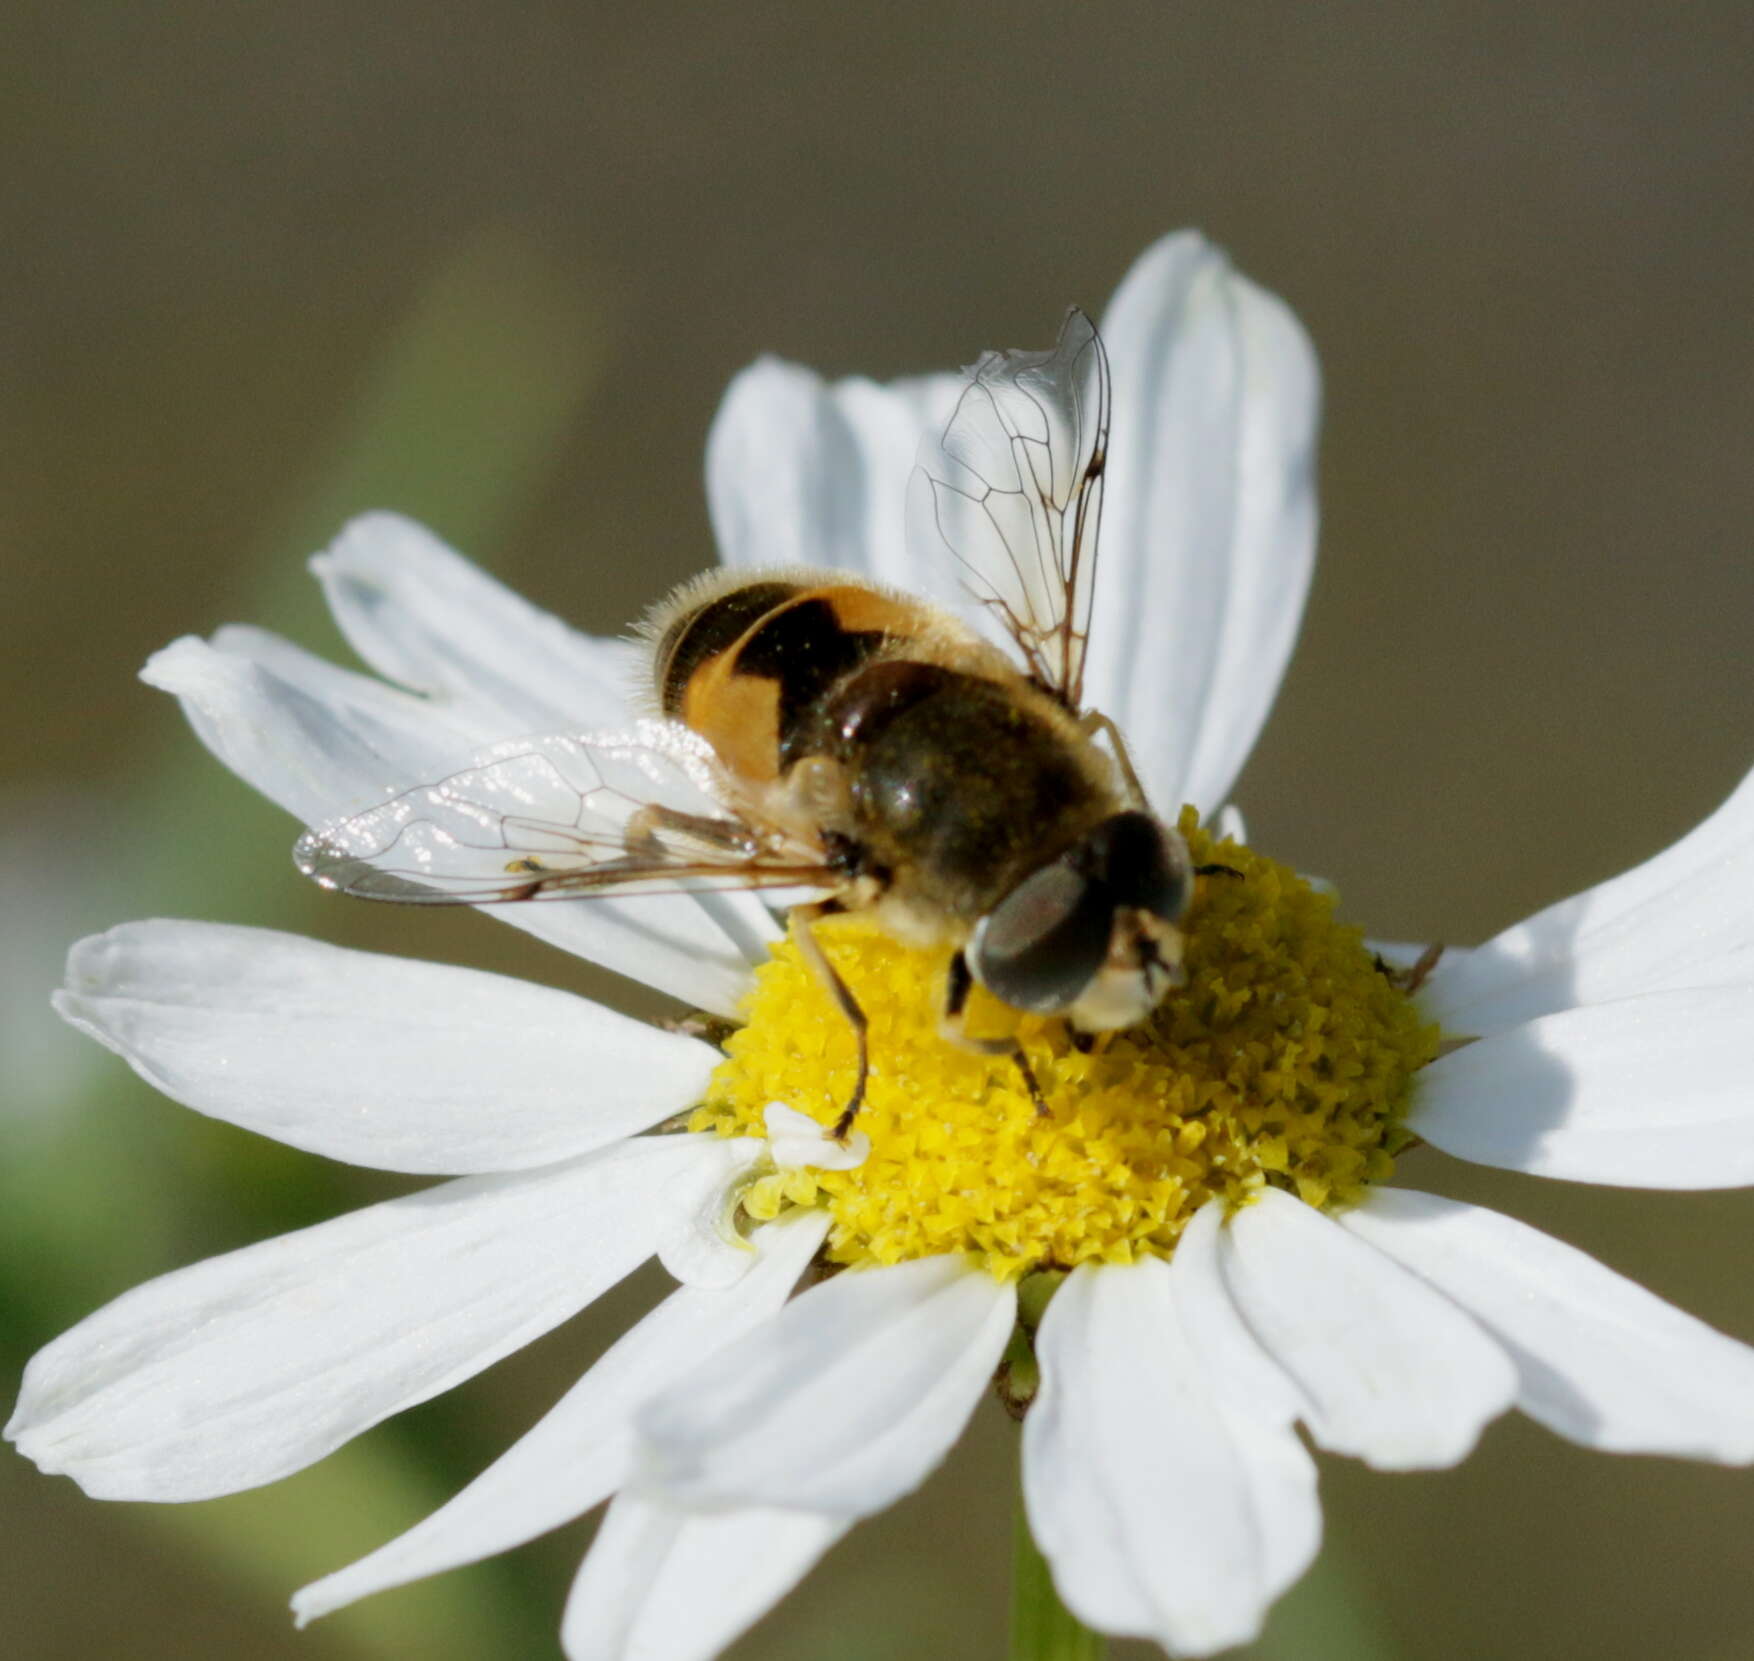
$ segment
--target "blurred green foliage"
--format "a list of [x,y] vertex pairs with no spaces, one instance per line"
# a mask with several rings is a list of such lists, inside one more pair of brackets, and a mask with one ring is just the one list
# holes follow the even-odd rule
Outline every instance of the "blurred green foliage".
[[[317,461],[308,487],[271,523],[243,564],[245,615],[294,637],[316,634],[322,608],[304,558],[353,513],[396,501],[466,541],[491,542],[521,506],[594,380],[601,357],[601,323],[582,294],[562,292],[530,248],[505,235],[482,238],[437,271],[362,383],[360,395]],[[247,1229],[252,1236],[304,1226],[364,1200],[373,1190],[358,1174],[192,1115],[171,1128],[141,1081],[111,1065],[83,1067],[0,1169],[0,1277],[7,1320],[1,1336],[13,1366],[54,1331],[83,1290],[125,1285],[153,1265],[172,1267],[190,1239]],[[420,1430],[359,1440],[292,1483],[208,1505],[133,1511],[138,1524],[197,1550],[273,1603],[311,1575],[313,1540],[344,1556],[375,1544],[441,1501],[467,1476],[430,1414]],[[264,884],[264,852],[290,840],[285,816],[246,795],[186,733],[137,773],[119,810],[131,827],[121,861],[78,897],[81,911],[113,918],[133,910],[295,925],[309,898],[292,883]],[[492,1569],[348,1612],[331,1622],[335,1653],[465,1657],[541,1644],[550,1626],[516,1572]]]

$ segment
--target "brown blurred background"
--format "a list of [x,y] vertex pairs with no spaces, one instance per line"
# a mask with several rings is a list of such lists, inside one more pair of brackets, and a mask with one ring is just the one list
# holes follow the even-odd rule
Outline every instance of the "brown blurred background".
[[[1069,300],[1098,308],[1135,253],[1166,228],[1197,223],[1303,315],[1326,366],[1323,557],[1297,661],[1240,792],[1255,841],[1340,885],[1350,914],[1385,936],[1468,941],[1656,851],[1713,808],[1754,760],[1754,347],[1751,342],[1754,13],[1746,4],[993,4],[349,4],[9,5],[0,14],[0,926],[0,1293],[6,1393],[31,1348],[144,1275],[392,1192],[389,1180],[328,1167],[196,1120],[55,1028],[42,1003],[70,938],[136,915],[253,921],[605,991],[587,972],[480,918],[407,918],[322,900],[289,869],[290,824],[212,766],[136,667],[172,636],[247,617],[339,651],[300,564],[353,510],[394,505],[424,518],[546,606],[607,633],[712,556],[699,483],[703,435],[726,378],[759,351],[882,376],[966,362],[983,346],[1044,343]],[[0,1460],[0,1597],[8,1654],[24,1657],[544,1658],[587,1528],[292,1634],[284,1595],[413,1521],[530,1422],[653,1289],[642,1282],[520,1358],[274,1490],[204,1507],[110,1508]],[[1740,1658],[1754,1650],[1754,1475],[1584,1454],[1508,1422],[1460,1472],[1388,1479],[1325,1461],[1330,1553],[1276,1616],[1255,1661],[1450,1661],[1483,1656]],[[862,1661],[1001,1654],[1011,1426],[991,1412],[928,1490],[854,1536],[736,1655]],[[1517,1210],[1741,1336],[1754,1338],[1754,1197],[1624,1194],[1482,1176],[1422,1155],[1410,1177]]]

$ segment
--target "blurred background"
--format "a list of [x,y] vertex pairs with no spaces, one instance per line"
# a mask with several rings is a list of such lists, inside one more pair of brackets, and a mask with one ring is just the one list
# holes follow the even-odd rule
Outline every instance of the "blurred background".
[[[211,763],[137,666],[174,635],[249,619],[346,658],[301,563],[360,508],[403,508],[562,616],[607,633],[713,557],[699,482],[704,432],[727,377],[760,351],[881,377],[968,362],[981,347],[1045,344],[1068,301],[1098,308],[1138,250],[1167,228],[1199,224],[1304,317],[1327,373],[1322,560],[1296,662],[1238,795],[1261,846],[1339,883],[1349,914],[1385,937],[1469,941],[1657,851],[1715,806],[1754,760],[1754,344],[1751,340],[1754,14],[1745,4],[1105,4],[740,4],[182,3],[148,8],[8,0],[0,20],[0,1014],[0,1395],[37,1344],[143,1277],[397,1191],[394,1181],[281,1150],[167,1104],[46,1011],[68,941],[114,922],[155,913],[274,925],[381,950],[473,963],[658,1009],[491,920],[346,907],[297,880],[286,857],[294,826]],[[17,1657],[545,1658],[588,1522],[499,1561],[379,1598],[294,1635],[285,1596],[411,1523],[496,1455],[658,1289],[641,1279],[532,1350],[274,1489],[191,1508],[108,1507],[0,1458],[0,1607]],[[1395,1478],[1324,1460],[1329,1551],[1275,1615],[1254,1661],[1439,1661],[1493,1655],[1744,1658],[1754,1646],[1754,1475],[1587,1454],[1508,1421],[1460,1471]],[[735,1654],[778,1661],[1001,1653],[1013,1426],[991,1410],[927,1490],[856,1533]],[[1754,1338],[1754,1196],[1617,1193],[1473,1174],[1424,1153],[1410,1178],[1515,1210],[1739,1335]]]

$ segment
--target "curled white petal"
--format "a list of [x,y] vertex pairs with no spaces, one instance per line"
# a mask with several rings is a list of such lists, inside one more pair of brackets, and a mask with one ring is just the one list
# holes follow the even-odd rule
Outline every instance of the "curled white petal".
[[126,1059],[145,1080],[186,1106],[309,1151],[375,1168],[422,1174],[465,1174],[536,1167],[578,1155],[639,1131],[697,1100],[720,1057],[708,1044],[648,1027],[564,992],[481,972],[353,951],[274,931],[196,922],[150,921],[123,925],[74,945],[56,1007],[63,1017]]
[[1519,1222],[1480,1207],[1419,1193],[1383,1188],[1339,1220],[1346,1228],[1392,1256],[1473,1314],[1506,1348],[1520,1371],[1518,1406],[1564,1437],[1603,1451],[1660,1453],[1737,1464],[1754,1463],[1754,1349],[1710,1328],[1579,1251]]
[[1748,1083],[1748,1058],[1754,1043],[1754,982],[1666,992],[1552,1014],[1463,1046],[1421,1073],[1407,1127],[1460,1159],[1548,1176],[1628,1186],[1686,1189],[1729,1187],[1754,1183],[1754,1094]]
[[736,1214],[743,1190],[753,1170],[765,1155],[764,1144],[757,1138],[735,1138],[727,1143],[727,1160],[718,1164],[703,1164],[690,1178],[674,1184],[666,1196],[666,1213],[658,1230],[656,1254],[666,1270],[683,1285],[719,1289],[733,1285],[749,1272],[757,1258],[753,1246],[736,1229]]
[[1445,1467],[1466,1457],[1484,1424],[1513,1403],[1517,1384],[1516,1371],[1502,1349],[1462,1310],[1404,1269],[1305,1204],[1270,1188],[1233,1216],[1225,1227],[1220,1259],[1226,1284],[1260,1345],[1299,1388],[1306,1404],[1302,1413],[1317,1443],[1333,1451],[1355,1455],[1382,1470]]
[[875,1512],[916,1487],[949,1449],[991,1378],[1015,1318],[1014,1289],[952,1257],[844,1272],[802,1294],[766,1325],[654,1399],[638,1418],[648,1452],[641,1483],[660,1499],[695,1508],[771,1506],[853,1517]]
[[449,1389],[577,1312],[654,1252],[672,1186],[729,1170],[746,1151],[716,1137],[642,1139],[537,1171],[463,1178],[176,1271],[124,1294],[46,1347],[28,1365],[8,1436],[47,1473],[72,1475],[93,1497],[168,1501],[211,1497],[259,1485],[300,1469],[385,1417]]
[[844,1144],[836,1141],[818,1121],[778,1101],[768,1104],[764,1112],[764,1124],[768,1138],[769,1152],[775,1166],[783,1170],[806,1168],[829,1170],[848,1170],[864,1164],[871,1151],[870,1137],[863,1132],[854,1132]]
[[571,1520],[601,1502],[628,1477],[633,1457],[632,1414],[653,1392],[777,1310],[823,1239],[827,1219],[821,1214],[802,1214],[757,1231],[751,1271],[731,1289],[686,1288],[675,1292],[618,1341],[543,1419],[453,1499],[406,1533],[357,1562],[301,1590],[292,1601],[300,1625],[378,1591],[494,1555]]

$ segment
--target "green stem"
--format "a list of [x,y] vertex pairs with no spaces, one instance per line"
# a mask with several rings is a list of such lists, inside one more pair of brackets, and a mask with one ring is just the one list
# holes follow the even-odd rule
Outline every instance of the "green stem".
[[1019,1492],[1014,1512],[1010,1661],[1101,1661],[1105,1651],[1104,1639],[1081,1624],[1063,1605],[1053,1584],[1046,1561],[1036,1545],[1029,1526],[1022,1497]]

